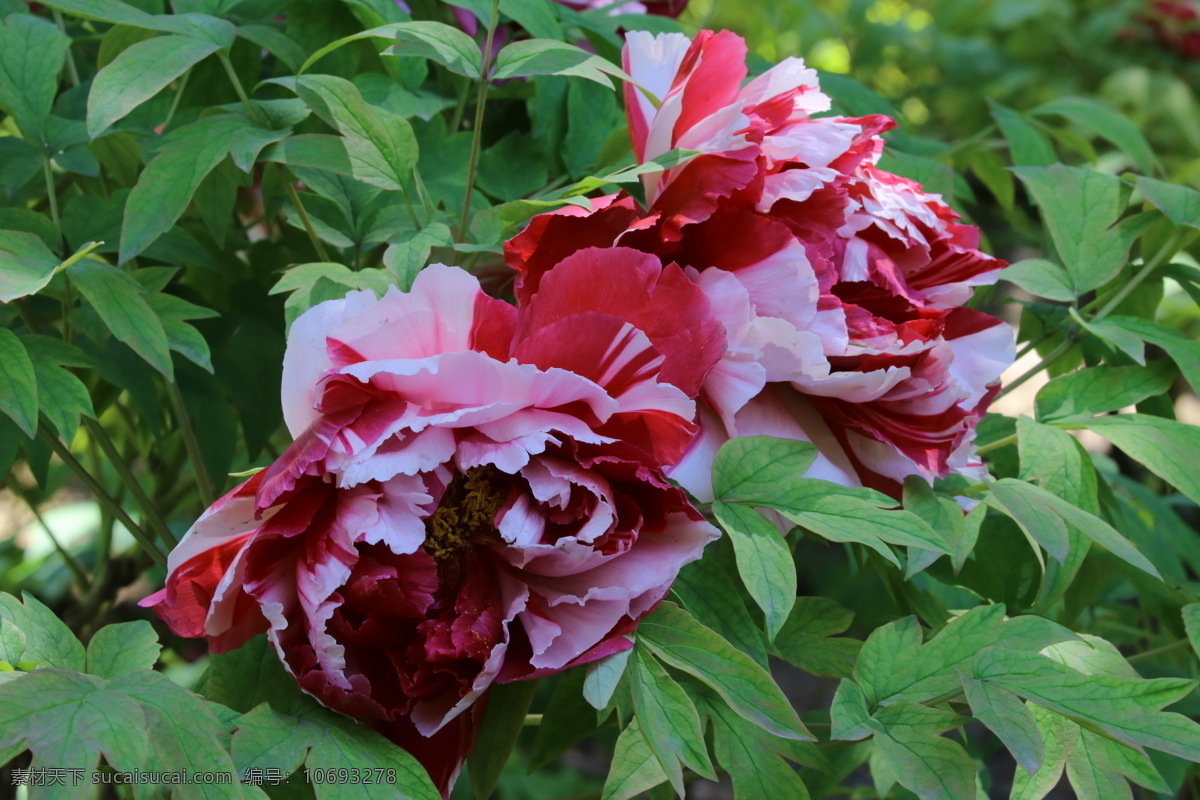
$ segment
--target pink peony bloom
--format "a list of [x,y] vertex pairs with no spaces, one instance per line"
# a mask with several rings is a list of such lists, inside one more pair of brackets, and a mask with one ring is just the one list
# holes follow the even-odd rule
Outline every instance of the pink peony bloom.
[[804,439],[817,445],[821,454],[809,474],[850,486],[865,485],[899,497],[900,483],[910,474],[930,480],[957,472],[976,475],[983,467],[971,452],[975,426],[997,389],[997,378],[1013,358],[1013,331],[998,319],[963,307],[976,286],[994,282],[1004,263],[978,252],[979,233],[917,184],[876,168],[889,118],[812,117],[830,107],[813,71],[791,58],[743,85],[745,45],[735,34],[702,32],[693,42],[678,34],[629,33],[624,56],[625,70],[662,100],[657,109],[637,90],[626,88],[626,104],[634,150],[641,162],[678,147],[702,153],[680,167],[643,177],[648,210],[624,194],[540,216],[505,246],[508,263],[519,271],[516,287],[519,302],[536,302],[540,276],[579,247],[621,245],[654,254],[661,264],[679,264],[708,297],[727,334],[726,353],[704,382],[698,418],[702,434],[669,474],[702,500],[711,499],[711,464],[717,448],[730,437],[762,434]]
[[472,740],[491,683],[551,674],[631,646],[625,635],[662,599],[682,565],[696,559],[717,532],[663,476],[662,468],[680,459],[695,434],[693,396],[721,354],[723,337],[704,294],[676,268],[663,270],[655,258],[632,250],[582,251],[542,275],[540,296],[521,311],[485,295],[468,272],[437,265],[420,272],[410,294],[391,289],[381,300],[363,291],[316,306],[298,319],[290,332],[283,377],[283,412],[295,442],[277,462],[219,500],[199,519],[170,556],[166,588],[145,600],[179,635],[207,638],[215,653],[234,648],[264,630],[298,685],[329,707],[372,724],[420,759],[447,794]]

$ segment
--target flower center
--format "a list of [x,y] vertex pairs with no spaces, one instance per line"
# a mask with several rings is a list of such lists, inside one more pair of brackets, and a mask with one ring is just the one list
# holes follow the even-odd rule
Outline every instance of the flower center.
[[479,537],[495,533],[494,517],[507,498],[507,485],[501,481],[502,473],[491,464],[470,468],[465,474],[458,475],[445,490],[438,509],[426,520],[426,536],[423,548],[440,563],[456,555]]

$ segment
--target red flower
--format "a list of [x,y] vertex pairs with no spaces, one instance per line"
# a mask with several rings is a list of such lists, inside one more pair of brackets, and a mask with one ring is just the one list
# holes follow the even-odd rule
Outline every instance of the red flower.
[[291,330],[283,377],[284,417],[297,440],[277,462],[213,504],[171,554],[166,588],[145,601],[181,636],[205,636],[214,651],[228,650],[264,630],[302,689],[337,711],[367,721],[418,757],[447,794],[482,717],[477,704],[493,682],[546,675],[627,648],[638,619],[659,602],[684,564],[697,558],[716,532],[663,477],[662,468],[680,458],[696,432],[692,399],[723,349],[721,333],[702,292],[677,269],[662,270],[655,259],[632,250],[577,253],[543,276],[540,297],[520,312],[483,294],[474,278],[460,270],[435,265],[421,272],[408,295],[392,289],[382,300],[362,291],[320,305],[298,319]]
[[899,482],[912,473],[928,479],[982,468],[970,451],[975,426],[996,390],[996,379],[1012,359],[1012,331],[997,319],[962,307],[975,286],[993,282],[1004,263],[978,252],[978,232],[920,186],[874,166],[884,144],[877,134],[893,126],[887,117],[812,118],[831,106],[812,71],[796,58],[787,60],[743,86],[745,45],[731,32],[702,32],[693,43],[681,35],[629,34],[624,68],[662,100],[657,108],[637,90],[626,87],[626,104],[635,153],[642,162],[678,147],[702,152],[680,167],[643,177],[648,210],[624,194],[540,216],[505,246],[508,263],[520,272],[516,287],[519,302],[536,302],[541,275],[580,246],[619,245],[654,254],[662,265],[679,264],[708,297],[727,332],[726,353],[703,385],[699,417],[703,434],[670,474],[701,499],[711,498],[711,461],[717,447],[731,436],[767,434],[812,440],[822,453],[810,474],[850,485],[865,485],[899,496]]

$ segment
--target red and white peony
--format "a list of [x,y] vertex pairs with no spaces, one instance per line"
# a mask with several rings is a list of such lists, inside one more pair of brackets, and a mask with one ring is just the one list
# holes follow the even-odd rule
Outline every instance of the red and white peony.
[[468,272],[437,265],[420,272],[410,293],[392,289],[381,299],[363,291],[321,304],[299,318],[290,332],[283,377],[284,418],[296,441],[278,461],[216,502],[171,553],[166,588],[145,601],[180,635],[207,638],[214,653],[232,649],[263,630],[300,686],[329,707],[372,724],[421,759],[443,791],[448,792],[475,734],[485,693],[492,683],[548,674],[627,648],[636,622],[662,599],[682,566],[696,558],[717,532],[663,476],[663,467],[680,460],[696,432],[694,396],[723,350],[721,330],[703,293],[679,271],[633,249],[581,252],[542,275],[540,296],[520,311],[485,295]]
[[884,142],[877,135],[893,125],[888,117],[812,117],[831,108],[814,71],[791,58],[744,84],[746,44],[731,32],[702,32],[693,42],[679,34],[629,33],[624,56],[625,70],[662,101],[658,108],[631,86],[625,92],[634,152],[642,162],[678,147],[702,153],[678,168],[645,176],[646,210],[626,194],[597,199],[590,210],[572,207],[538,217],[505,247],[509,264],[520,272],[515,289],[520,303],[536,302],[542,275],[578,248],[620,245],[653,254],[666,269],[678,264],[706,295],[727,333],[725,354],[704,382],[699,413],[701,435],[670,475],[703,500],[711,499],[711,461],[720,445],[731,437],[762,434],[811,440],[821,453],[809,474],[850,486],[865,485],[899,497],[900,483],[911,474],[930,480],[955,472],[976,473],[983,467],[971,452],[975,427],[997,389],[997,378],[1013,359],[1013,331],[998,319],[963,307],[976,286],[994,282],[1005,263],[978,252],[978,230],[963,224],[940,198],[876,166]]

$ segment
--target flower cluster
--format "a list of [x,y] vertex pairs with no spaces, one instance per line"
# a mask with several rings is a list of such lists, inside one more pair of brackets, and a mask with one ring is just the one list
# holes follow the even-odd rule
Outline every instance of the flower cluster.
[[887,117],[846,118],[813,116],[830,108],[830,99],[819,91],[816,72],[791,58],[745,84],[745,43],[735,34],[702,32],[693,42],[679,34],[630,33],[624,55],[626,71],[662,101],[658,107],[632,86],[625,93],[634,152],[641,162],[680,147],[701,152],[683,166],[645,176],[646,209],[625,193],[593,200],[591,210],[573,207],[538,217],[505,247],[509,264],[519,272],[516,293],[521,303],[536,299],[544,274],[581,247],[631,247],[652,255],[664,269],[679,265],[708,297],[726,332],[726,351],[701,388],[699,418],[700,434],[670,475],[700,499],[711,499],[710,467],[719,445],[734,436],[771,435],[811,441],[821,453],[810,474],[846,485],[870,487],[899,497],[900,484],[910,474],[932,479],[983,469],[971,453],[975,426],[993,396],[1001,373],[1013,360],[1013,331],[998,319],[965,307],[974,286],[994,282],[1005,263],[978,252],[978,229],[962,224],[940,198],[876,166],[884,144],[878,135],[893,125]]
[[1142,19],[1150,28],[1159,42],[1188,59],[1200,59],[1200,3],[1195,0],[1153,0],[1142,15]]
[[145,601],[179,634],[206,638],[214,651],[227,650],[264,631],[300,687],[327,706],[371,724],[420,758],[445,793],[472,742],[491,684],[549,674],[628,648],[636,622],[661,600],[678,574],[718,534],[678,485],[700,500],[711,500],[711,467],[717,448],[730,437],[765,434],[813,441],[821,453],[809,475],[892,493],[912,474],[927,480],[982,468],[972,454],[973,431],[1012,355],[1012,331],[999,320],[964,307],[975,286],[994,281],[1004,263],[978,252],[978,233],[920,186],[876,167],[890,119],[817,117],[831,106],[812,71],[793,58],[745,84],[745,44],[731,33],[702,33],[693,42],[680,35],[629,34],[624,68],[661,103],[629,87],[625,99],[635,153],[641,162],[680,147],[701,153],[679,167],[645,176],[646,207],[624,193],[537,217],[505,247],[516,274],[516,307],[484,293],[474,276],[439,264],[420,272],[410,292],[358,293],[313,307],[293,324],[285,357],[282,396],[293,444],[275,463],[212,505],[171,555],[166,588]]

